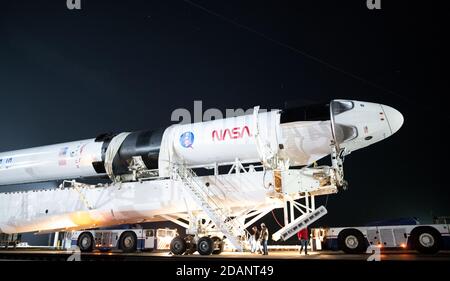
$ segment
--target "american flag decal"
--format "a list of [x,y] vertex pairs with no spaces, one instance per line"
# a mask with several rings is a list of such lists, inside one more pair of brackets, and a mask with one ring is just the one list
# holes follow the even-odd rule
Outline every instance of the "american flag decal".
[[65,166],[67,163],[66,159],[68,148],[69,147],[65,147],[60,150],[59,155],[60,158],[58,162],[59,166]]

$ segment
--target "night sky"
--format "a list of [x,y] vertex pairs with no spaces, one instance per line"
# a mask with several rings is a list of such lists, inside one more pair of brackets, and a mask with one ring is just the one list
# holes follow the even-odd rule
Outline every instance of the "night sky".
[[67,10],[65,0],[13,0],[0,2],[0,151],[5,151],[94,137],[103,132],[117,132],[164,127],[170,124],[172,110],[182,107],[193,111],[193,100],[202,100],[204,108],[250,108],[256,105],[266,108],[280,108],[287,101],[303,104],[326,102],[334,98],[344,98],[375,102],[389,105],[404,113],[405,125],[393,136],[372,146],[355,152],[346,158],[345,169],[350,189],[329,197],[327,205],[329,214],[320,221],[321,225],[359,224],[382,219],[415,216],[428,223],[433,215],[450,215],[447,163],[449,155],[446,133],[449,126],[448,105],[440,98],[448,92],[444,70],[445,51],[443,42],[448,35],[443,23],[449,11],[435,3],[403,1],[382,1],[382,10],[368,10],[365,0],[341,1],[174,1],[104,1],[82,0],[82,10]]

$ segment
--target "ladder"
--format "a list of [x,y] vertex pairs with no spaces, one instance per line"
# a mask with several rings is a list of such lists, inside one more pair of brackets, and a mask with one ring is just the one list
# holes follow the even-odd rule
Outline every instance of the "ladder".
[[188,192],[194,200],[215,224],[218,229],[226,236],[237,251],[243,251],[243,243],[248,239],[248,234],[245,228],[236,220],[230,217],[227,213],[227,208],[213,192],[211,189],[197,180],[198,177],[193,170],[182,165],[176,165],[175,167],[176,173],[182,181]]
[[320,206],[320,207],[312,211],[313,212],[306,213],[296,219],[284,227],[282,228],[272,235],[272,239],[276,241],[280,240],[285,241],[294,235],[299,231],[304,228],[308,226],[323,216],[327,214],[327,210],[324,206]]

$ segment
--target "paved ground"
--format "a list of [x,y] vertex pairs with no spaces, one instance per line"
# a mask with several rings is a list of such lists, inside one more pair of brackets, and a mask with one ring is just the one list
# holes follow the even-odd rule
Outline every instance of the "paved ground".
[[[81,260],[161,260],[172,261],[176,260],[183,261],[195,260],[200,261],[205,259],[210,260],[248,261],[257,260],[308,260],[313,261],[328,260],[365,261],[370,256],[367,254],[346,254],[342,252],[325,251],[317,252],[311,252],[308,256],[300,255],[295,251],[272,251],[266,256],[248,253],[239,253],[225,252],[219,255],[203,256],[197,254],[186,256],[175,256],[171,255],[167,252],[153,252],[133,253],[129,254],[117,252],[104,252],[81,253]],[[25,249],[7,250],[0,250],[0,260],[66,260],[73,253],[61,250]],[[434,255],[428,255],[420,254],[414,251],[401,250],[399,251],[381,251],[380,260],[383,261],[450,261],[450,251],[443,251]]]

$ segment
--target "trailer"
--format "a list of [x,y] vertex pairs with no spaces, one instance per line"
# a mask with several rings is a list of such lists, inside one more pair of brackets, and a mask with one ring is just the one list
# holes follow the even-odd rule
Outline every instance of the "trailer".
[[311,232],[312,238],[312,247],[316,250],[341,250],[349,254],[360,253],[365,253],[368,247],[375,246],[384,249],[409,249],[418,251],[420,253],[429,254],[433,254],[445,249],[450,249],[450,241],[449,224],[419,224],[416,220],[416,224],[412,223],[404,224],[400,221],[396,223],[385,221],[385,223],[378,223],[366,226],[342,227],[313,228]]
[[91,230],[75,231],[70,234],[71,246],[78,246],[81,252],[91,252],[94,250],[106,251],[115,250],[120,250],[124,252],[149,251],[157,249],[168,249],[171,241],[177,234],[177,229],[112,229],[110,230]]
[[17,246],[21,241],[21,234],[13,233],[15,234],[0,233],[0,248],[4,248],[7,249],[10,247],[16,248]]

